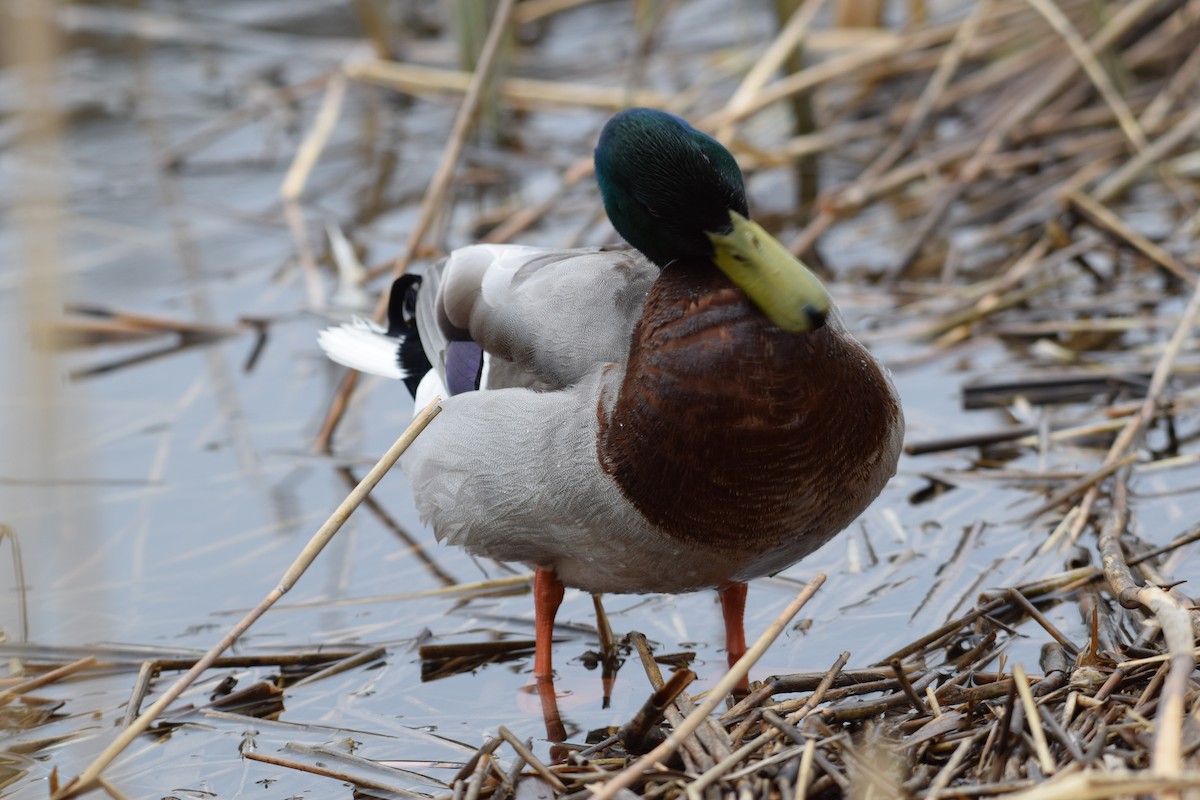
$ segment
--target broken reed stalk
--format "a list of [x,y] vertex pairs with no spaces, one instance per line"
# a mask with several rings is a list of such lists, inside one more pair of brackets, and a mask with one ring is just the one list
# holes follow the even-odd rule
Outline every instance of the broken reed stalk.
[[1137,175],[1185,141],[1200,129],[1200,106],[1196,106],[1175,127],[1158,138],[1143,151],[1127,162],[1092,191],[1091,195],[1100,203],[1108,202],[1129,187]]
[[1112,110],[1122,130],[1139,153],[1147,147],[1146,136],[1124,100],[1113,85],[1111,78],[1097,60],[1095,55],[1063,12],[1056,4],[1047,0],[1026,0],[1044,18],[1063,39],[1085,73],[1094,85],[1105,102]]
[[949,84],[951,78],[959,67],[967,49],[973,42],[980,26],[991,6],[991,0],[981,0],[962,23],[946,51],[905,121],[900,133],[851,185],[836,189],[829,202],[819,202],[817,215],[788,246],[794,254],[802,255],[811,249],[819,237],[838,220],[834,208],[845,210],[863,205],[871,195],[879,191],[880,178],[907,152],[923,128],[924,123]]
[[[1162,396],[1177,360],[1200,312],[1200,283],[1197,283],[1178,325],[1156,365],[1145,398],[1137,413],[1133,415],[1111,446],[1104,460],[1104,467],[1110,467],[1126,457],[1126,452],[1139,441],[1147,426],[1157,412]],[[1079,505],[1090,511],[1099,495],[1098,484],[1093,484],[1087,491]],[[1081,530],[1091,513],[1085,513],[1078,524]],[[1120,595],[1119,589],[1113,585],[1114,594]]]
[[416,438],[440,411],[441,397],[435,399],[417,415],[409,426],[313,536],[300,554],[286,571],[275,588],[180,678],[149,708],[120,733],[116,739],[78,776],[52,795],[52,800],[64,800],[94,789],[98,778],[113,760],[156,720],[163,711],[189,687],[281,597],[291,589],[350,516]]
[[499,736],[510,745],[517,754],[522,759],[554,790],[560,792],[566,792],[567,788],[559,778],[539,759],[535,755],[526,744],[522,742],[505,726],[501,725],[498,729]]
[[1103,772],[1092,771],[1058,775],[1033,788],[1005,795],[1006,800],[1095,800],[1131,796],[1147,796],[1162,797],[1164,792],[1200,787],[1200,772],[1190,771],[1173,774],[1155,774],[1147,770],[1115,770]]
[[1161,247],[1134,230],[1103,204],[1092,197],[1075,189],[1070,189],[1062,198],[1062,202],[1074,208],[1082,214],[1095,226],[1109,235],[1117,237],[1192,287],[1197,284],[1197,277],[1181,262]]
[[646,770],[662,762],[679,749],[683,741],[693,734],[731,690],[737,687],[782,631],[825,581],[826,575],[818,573],[709,693],[705,700],[657,747],[631,764],[621,772],[595,789],[591,800],[613,800],[619,792],[626,789],[639,779]]
[[[1028,90],[1014,94],[998,115],[996,123],[990,127],[974,152],[955,177],[934,199],[891,271],[892,278],[903,275],[917,258],[933,231],[939,227],[966,190],[983,175],[991,160],[1010,139],[1014,130],[1060,93],[1077,71],[1078,63],[1070,57],[1059,61],[1048,76],[1044,76]],[[1108,49],[1154,5],[1155,0],[1139,0],[1121,8],[1087,44],[1092,52],[1099,53]]]
[[[501,0],[496,10],[469,86],[456,115],[445,150],[422,201],[415,224],[410,232],[404,249],[390,269],[394,277],[404,273],[413,259],[434,219],[445,204],[451,181],[474,123],[487,86],[495,68],[503,36],[508,27],[515,0]],[[376,307],[375,319],[382,320],[389,300],[385,293]]]
[[386,647],[373,647],[331,664],[293,683],[292,688],[325,679],[360,665],[381,659],[386,653]]
[[[507,77],[500,80],[497,88],[501,97],[516,109],[529,109],[548,106],[591,107],[616,111],[630,104],[660,107],[669,103],[670,98],[659,93],[643,90],[630,93],[624,88],[525,78]],[[433,92],[467,93],[475,73],[396,61],[369,60],[348,63],[344,69],[346,76],[354,80],[385,87],[398,91],[418,95]]]
[[1057,770],[1057,766],[1050,752],[1035,700],[1029,685],[1029,680],[1022,665],[1018,663],[1013,666],[1013,678],[1019,698],[1025,713],[1025,720],[1033,740],[1040,769],[1044,775],[1053,775]]
[[329,78],[324,96],[312,126],[298,150],[280,188],[286,218],[304,274],[310,307],[321,309],[324,305],[324,292],[318,273],[317,265],[308,237],[303,214],[298,204],[309,176],[325,148],[340,116],[345,95],[346,79],[340,74],[334,74]]
[[[420,206],[417,219],[410,233],[404,249],[391,268],[392,276],[398,276],[404,273],[413,259],[436,215],[444,206],[451,182],[469,134],[473,126],[489,80],[495,68],[503,35],[509,24],[515,0],[500,0],[482,49],[468,89],[457,112],[446,147]],[[328,452],[338,424],[348,405],[348,399],[357,381],[357,372],[351,370],[340,385],[315,442],[315,448],[320,452]],[[381,295],[372,317],[378,322],[384,320],[389,300],[389,294],[386,290]]]
[[657,731],[658,724],[663,720],[667,708],[691,682],[695,680],[696,674],[689,669],[683,669],[674,673],[669,681],[650,695],[633,717],[618,729],[617,737],[627,751],[632,754],[640,754],[646,752],[652,731]]
[[127,702],[126,711],[121,727],[125,728],[132,724],[140,712],[141,706],[153,678],[157,673],[157,664],[153,661],[143,661],[140,667],[132,689],[129,701]]
[[78,672],[96,667],[99,663],[95,656],[87,656],[87,657],[14,685],[0,692],[0,707],[16,697],[62,679]]
[[[807,34],[816,15],[822,7],[824,0],[804,0],[795,10],[778,34],[762,55],[746,74],[741,83],[726,103],[725,114],[732,117],[739,113],[763,87],[770,78],[800,45]],[[733,137],[735,121],[731,119],[717,130],[717,139],[728,141]]]
[[310,764],[300,761],[279,756],[263,754],[248,748],[240,753],[245,759],[328,778],[353,785],[357,788],[381,790],[401,796],[417,798],[422,796],[407,791],[397,785],[386,783],[359,775],[354,775],[319,764]]
[[1162,630],[1169,656],[1167,678],[1160,692],[1160,703],[1156,720],[1152,766],[1162,773],[1176,773],[1184,767],[1181,738],[1186,700],[1191,676],[1196,664],[1194,652],[1197,615],[1190,600],[1172,589],[1139,585],[1127,563],[1119,540],[1127,522],[1128,510],[1126,484],[1120,481],[1116,487],[1113,509],[1099,539],[1104,571],[1113,592],[1123,606],[1130,608],[1144,608],[1154,616]]

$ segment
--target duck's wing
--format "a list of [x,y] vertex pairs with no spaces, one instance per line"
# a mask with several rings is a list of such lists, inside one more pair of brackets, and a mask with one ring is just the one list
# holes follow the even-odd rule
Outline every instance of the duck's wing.
[[588,249],[561,251],[510,245],[477,245],[459,249],[427,275],[416,304],[417,325],[429,360],[443,377],[463,368],[455,363],[455,342],[475,342],[490,358],[484,378],[484,388],[527,387],[551,390],[573,385],[604,363],[625,363],[633,327],[640,317],[647,293],[659,269],[635,252]]

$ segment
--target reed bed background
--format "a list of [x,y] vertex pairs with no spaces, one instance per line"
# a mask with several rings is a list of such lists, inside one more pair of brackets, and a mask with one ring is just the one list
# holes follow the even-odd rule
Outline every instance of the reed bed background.
[[[597,130],[607,113],[634,103],[670,108],[729,144],[747,173],[754,215],[833,282],[842,303],[857,308],[863,340],[884,353],[901,383],[907,372],[939,364],[964,414],[941,429],[936,414],[905,396],[911,426],[905,468],[913,506],[936,503],[964,487],[1005,489],[1004,500],[955,513],[970,520],[954,548],[931,555],[937,567],[921,605],[942,603],[951,611],[936,625],[891,635],[891,649],[864,663],[852,656],[856,644],[822,670],[776,675],[757,683],[749,697],[689,696],[688,655],[654,654],[645,636],[631,631],[620,645],[648,676],[647,706],[624,726],[542,753],[504,726],[434,770],[357,756],[355,746],[258,747],[247,733],[240,757],[352,785],[354,797],[1200,797],[1200,707],[1194,669],[1199,618],[1187,584],[1199,538],[1196,313],[1200,313],[1200,2],[988,1],[890,4],[777,1],[760,5],[525,0],[433,6],[365,1],[354,3],[351,31],[311,36],[311,52],[288,53],[322,62],[305,78],[242,99],[185,138],[160,142],[154,157],[163,173],[185,171],[222,139],[283,108],[296,112],[275,226],[292,238],[298,302],[313,311],[360,305],[387,279],[466,240],[560,245],[612,242],[590,175],[590,153],[560,146],[538,153],[545,109],[576,115],[570,127]],[[196,669],[198,657],[90,647],[6,645],[12,674],[2,690],[6,723],[20,741],[7,749],[13,786],[31,774],[29,755],[53,759],[62,739],[61,702],[40,696],[50,686],[82,693],[99,676],[128,676],[133,694],[117,714],[122,728],[161,689],[155,677],[191,667],[196,679],[210,668],[249,671],[251,687],[175,712],[165,703],[140,726],[161,738],[195,717],[284,725],[284,692],[395,656],[379,645],[221,657]],[[319,177],[336,132],[364,96],[381,127],[441,107],[445,146],[425,171],[392,186],[387,147],[374,148],[356,215],[325,225]],[[20,34],[51,45],[66,33],[126,37],[150,46],[287,49],[255,26],[179,20],[151,9],[66,6]],[[203,312],[181,318],[83,307],[64,319],[54,300],[37,300],[29,321],[57,344],[173,336],[172,349],[258,335],[261,344],[273,321],[249,317],[216,326]],[[31,297],[56,297],[59,189],[26,193],[22,224]],[[29,109],[10,145],[30,163],[56,159],[63,109]],[[473,642],[423,653],[431,674],[517,657],[528,642]],[[108,782],[100,769],[122,756],[122,747],[100,753],[89,769],[77,753],[48,783],[57,798],[93,788],[124,797],[119,781]],[[977,570],[964,554],[990,527],[1020,537],[1018,571]],[[360,394],[352,373],[332,393],[309,443],[320,453],[338,453],[340,422]],[[42,90],[53,71],[54,47],[22,51],[27,98]],[[525,586],[522,577],[445,588],[462,598]],[[620,30],[592,34],[616,5],[627,11]],[[40,417],[43,442],[53,442],[53,414]],[[798,602],[777,621],[775,634],[793,624]],[[746,5],[770,25],[739,22]],[[509,172],[525,170],[533,185],[514,186]],[[376,735],[346,724],[350,739]],[[956,603],[941,591],[957,580]],[[60,727],[49,737],[39,733],[52,720]]]

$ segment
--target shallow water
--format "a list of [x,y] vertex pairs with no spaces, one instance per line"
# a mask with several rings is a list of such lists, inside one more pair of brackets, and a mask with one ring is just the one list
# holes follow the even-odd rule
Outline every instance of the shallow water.
[[[329,456],[313,454],[313,439],[343,372],[315,348],[316,331],[349,310],[317,311],[311,307],[278,197],[280,183],[322,95],[310,90],[295,106],[280,101],[275,87],[311,81],[362,48],[350,8],[260,2],[192,6],[184,17],[169,3],[132,12],[80,6],[63,17],[73,34],[61,63],[68,121],[61,274],[63,302],[226,326],[247,318],[265,321],[266,343],[250,369],[254,331],[121,365],[173,345],[173,336],[38,355],[31,345],[20,236],[11,214],[0,215],[0,319],[4,328],[0,517],[18,536],[26,585],[14,579],[4,542],[0,620],[9,641],[57,647],[138,646],[150,657],[205,648],[267,591],[350,487],[343,468],[359,478],[405,426],[413,410],[402,386],[370,378],[362,382]],[[529,594],[486,597],[390,597],[525,573],[439,546],[418,519],[402,475],[390,474],[289,595],[240,641],[237,653],[368,644],[388,647],[383,660],[287,692],[279,722],[196,714],[163,740],[144,737],[106,773],[133,796],[351,796],[338,781],[242,760],[237,747],[252,734],[260,752],[276,752],[287,743],[361,742],[356,752],[448,780],[465,757],[501,724],[547,751],[536,702],[524,692],[532,662],[524,657],[430,683],[421,683],[418,644],[533,637]],[[974,451],[902,459],[897,476],[860,522],[804,562],[751,586],[746,625],[751,638],[767,626],[815,572],[830,580],[754,670],[753,676],[826,669],[844,649],[864,667],[971,607],[980,591],[1061,571],[1064,555],[1033,556],[1049,527],[1018,521],[1043,495],[981,476],[917,504],[932,472],[971,468]],[[382,90],[351,84],[337,127],[310,180],[302,203],[312,245],[323,254],[322,226],[336,219],[373,267],[399,254],[448,132],[456,101],[441,96],[405,101]],[[1014,353],[992,340],[927,360],[928,346],[888,333],[907,320],[898,297],[841,281],[833,286],[847,316],[893,372],[905,404],[910,440],[1003,427],[1002,411],[962,411],[961,385],[1014,366]],[[467,149],[466,184],[434,238],[443,249],[466,243],[482,216],[541,200],[556,188],[562,169],[588,152],[605,112],[563,109],[533,112],[514,124],[521,147],[514,153],[480,140]],[[11,733],[10,746],[38,741],[10,797],[43,797],[52,768],[64,779],[78,773],[109,740],[125,712],[132,671],[39,689],[38,695],[66,701],[55,720]],[[634,656],[619,674],[611,708],[601,708],[601,679],[582,656],[597,647],[591,598],[570,590],[559,615],[562,641],[555,648],[560,705],[573,742],[592,729],[625,722],[651,691]],[[642,630],[662,652],[696,651],[697,689],[711,686],[724,672],[719,613],[712,592],[685,596],[608,597],[605,604],[615,631]],[[628,5],[606,4],[565,15],[522,55],[530,74],[615,84],[621,75],[606,59],[627,54]],[[648,73],[651,88],[677,92],[685,73],[716,79],[714,66],[679,54],[681,42],[725,48],[759,41],[771,22],[757,6],[734,26],[714,26],[718,3],[694,3],[673,14],[665,35],[672,68]],[[1154,473],[1138,480],[1140,535],[1163,544],[1195,521],[1176,491],[1200,483],[1195,467]],[[597,194],[589,184],[570,192],[524,242],[547,245],[607,241],[611,233],[593,223]],[[826,258],[841,276],[884,261],[900,230],[858,224],[836,229]],[[1087,471],[1103,451],[1065,448],[1017,456],[1008,469]],[[217,680],[232,674],[246,684],[272,670],[214,670],[180,702],[203,703]],[[411,42],[425,60],[454,61],[449,31]],[[1034,665],[1045,634],[1035,628],[1009,648],[1009,659]],[[1051,621],[1082,643],[1085,629],[1070,606],[1048,610]],[[208,145],[187,144],[240,109],[255,109]],[[17,181],[16,150],[0,147],[0,182]],[[32,364],[51,371],[50,391],[38,393]],[[181,149],[179,170],[160,169],[162,153]],[[7,75],[3,111],[10,118],[18,103]],[[441,794],[439,786],[413,779],[412,790]],[[765,178],[750,183],[761,194],[779,185]],[[410,533],[424,551],[421,558],[398,532]],[[763,208],[788,205],[759,195]],[[753,134],[771,136],[770,120]]]

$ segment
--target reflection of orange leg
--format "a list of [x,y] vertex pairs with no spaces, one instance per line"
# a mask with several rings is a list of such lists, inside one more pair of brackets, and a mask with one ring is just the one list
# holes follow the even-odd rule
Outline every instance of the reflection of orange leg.
[[551,571],[537,567],[534,580],[535,626],[535,650],[534,673],[537,691],[541,702],[548,740],[559,742],[565,741],[566,734],[558,709],[554,686],[551,654],[554,622],[555,617],[564,595],[564,586]]
[[[728,664],[731,668],[747,651],[744,630],[744,611],[748,588],[745,583],[731,582],[719,587],[719,594],[725,626],[726,646]],[[748,677],[744,677],[736,690],[743,693],[748,692],[749,688]]]
[[567,739],[565,728],[557,704],[557,700],[554,683],[552,677],[543,678],[539,677],[536,680],[536,689],[541,703],[547,739],[551,742],[563,742]]

